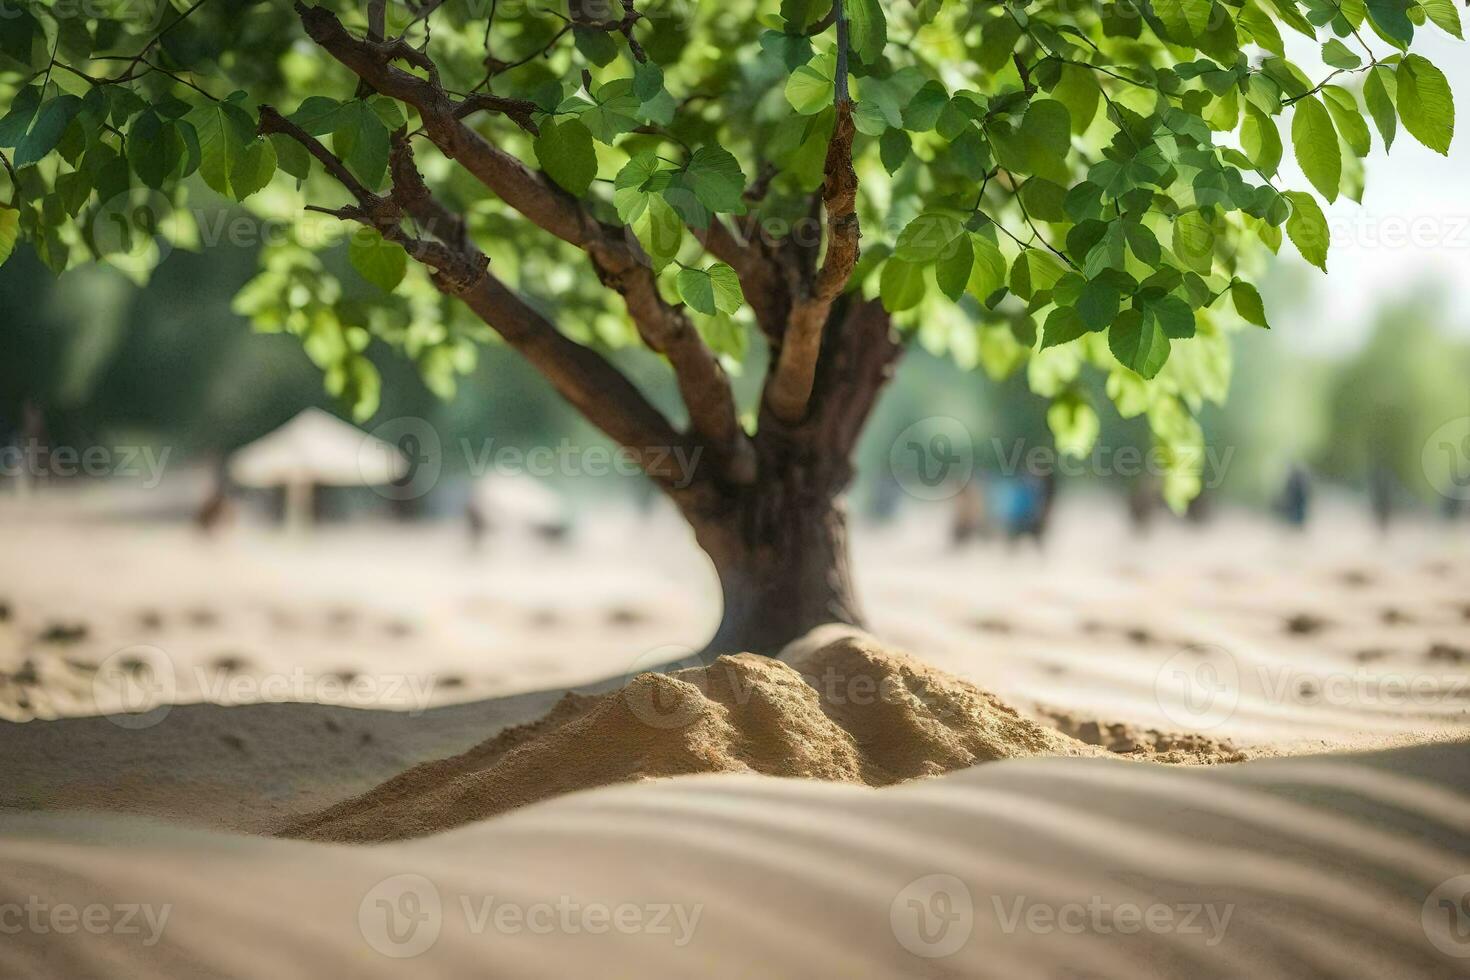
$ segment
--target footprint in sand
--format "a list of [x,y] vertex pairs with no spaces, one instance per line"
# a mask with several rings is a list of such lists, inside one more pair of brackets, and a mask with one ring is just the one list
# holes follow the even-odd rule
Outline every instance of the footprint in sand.
[[1381,621],[1387,625],[1402,625],[1414,622],[1414,618],[1400,609],[1394,607],[1390,607],[1383,610],[1380,616]]
[[607,620],[609,625],[616,626],[635,626],[639,624],[648,622],[648,614],[640,609],[635,609],[630,606],[615,606],[607,611]]
[[164,624],[164,617],[159,611],[151,609],[147,609],[140,612],[137,617],[140,628],[149,631],[156,631],[161,629]]
[[356,681],[361,676],[360,672],[351,668],[343,668],[335,671],[329,672],[328,676],[342,684],[349,685]]
[[245,742],[238,736],[231,734],[220,734],[220,740],[227,746],[243,754],[246,750]]
[[1375,662],[1386,658],[1389,654],[1388,650],[1381,648],[1370,648],[1358,651],[1354,655],[1354,659],[1361,663]]
[[1425,655],[1429,661],[1456,663],[1462,663],[1470,661],[1470,651],[1463,647],[1447,643],[1433,643]]
[[186,612],[185,616],[188,623],[195,628],[210,628],[216,626],[219,621],[219,615],[213,610],[203,607],[196,607]]
[[212,660],[211,665],[215,670],[228,674],[236,674],[248,669],[251,665],[250,660],[242,655],[234,654],[222,654]]
[[1123,636],[1136,645],[1143,646],[1151,645],[1155,639],[1153,635],[1148,629],[1141,627],[1130,627],[1123,630]]
[[447,675],[438,675],[432,679],[434,684],[445,689],[455,689],[463,687],[466,682],[462,676],[453,674]]
[[999,634],[1009,634],[1014,632],[1014,627],[1007,621],[997,618],[982,617],[974,620],[972,624],[974,629],[984,632]]
[[413,624],[405,620],[396,619],[387,621],[383,627],[384,631],[391,637],[402,638],[409,636],[414,632],[414,628]]
[[52,622],[38,636],[39,642],[61,645],[68,645],[77,643],[85,639],[89,635],[90,629],[85,623],[75,622],[71,623],[61,622]]
[[1299,613],[1288,618],[1284,624],[1286,632],[1296,635],[1305,636],[1317,634],[1322,631],[1328,626],[1328,622],[1321,617],[1308,613]]
[[11,618],[12,612],[10,604],[5,601],[0,601],[0,622],[8,622]]
[[556,611],[552,609],[547,608],[537,610],[531,615],[530,620],[531,625],[542,628],[555,626],[559,624],[561,620],[560,614]]
[[1362,588],[1372,585],[1374,581],[1373,576],[1364,570],[1352,569],[1341,572],[1338,579],[1343,585],[1354,588]]

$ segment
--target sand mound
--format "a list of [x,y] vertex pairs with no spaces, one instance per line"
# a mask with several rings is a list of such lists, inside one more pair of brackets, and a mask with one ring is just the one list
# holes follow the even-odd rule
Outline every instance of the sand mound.
[[1103,751],[1021,717],[1014,709],[964,681],[858,636],[849,636],[793,655],[789,663],[748,654],[721,657],[706,667],[636,676],[621,690],[598,696],[568,694],[539,721],[510,729],[456,757],[416,766],[370,791],[285,828],[282,835],[321,840],[371,842],[424,835],[495,815],[536,801],[595,786],[693,773],[746,772],[883,786],[993,760],[1038,755],[1101,755]]

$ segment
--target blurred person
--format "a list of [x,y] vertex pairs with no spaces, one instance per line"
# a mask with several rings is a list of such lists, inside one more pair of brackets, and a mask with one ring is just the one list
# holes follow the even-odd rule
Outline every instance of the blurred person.
[[1135,480],[1130,487],[1127,497],[1127,507],[1131,531],[1136,538],[1146,536],[1162,501],[1160,482],[1157,476],[1151,473],[1145,473]]
[[1368,485],[1369,503],[1373,521],[1380,533],[1387,534],[1393,517],[1394,478],[1389,468],[1380,462],[1374,465],[1370,471]]
[[1282,491],[1276,502],[1276,511],[1289,526],[1298,530],[1304,528],[1308,518],[1311,491],[1309,475],[1300,464],[1293,464],[1288,471]]
[[975,539],[988,540],[992,532],[984,490],[978,480],[971,480],[964,485],[954,498],[951,528],[951,546],[957,550]]

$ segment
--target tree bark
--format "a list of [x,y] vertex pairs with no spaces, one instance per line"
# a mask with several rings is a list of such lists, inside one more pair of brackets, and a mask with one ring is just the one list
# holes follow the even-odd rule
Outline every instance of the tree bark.
[[754,442],[758,476],[755,483],[711,493],[683,510],[700,545],[712,559],[724,600],[723,619],[706,653],[750,652],[771,655],[812,628],[831,623],[863,626],[864,620],[852,581],[844,493],[854,476],[852,454],[865,421],[892,372],[902,348],[892,334],[890,320],[879,304],[849,298],[835,307],[826,328],[809,412],[797,423],[785,422],[766,404]]
[[710,516],[695,525],[696,539],[711,558],[720,582],[724,606],[721,624],[707,648],[708,653],[751,652],[774,656],[789,642],[817,626],[835,622],[862,626],[864,621],[853,586],[850,568],[846,512],[842,499],[814,486],[804,486],[803,474],[795,473],[780,481],[760,483],[751,495],[742,497],[729,511]]

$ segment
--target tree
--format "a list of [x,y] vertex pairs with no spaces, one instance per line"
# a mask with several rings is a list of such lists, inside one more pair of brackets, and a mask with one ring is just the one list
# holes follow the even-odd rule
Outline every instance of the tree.
[[[314,6],[232,0],[181,0],[140,21],[140,0],[117,0],[111,17],[62,0],[24,0],[7,8],[1,143],[13,206],[0,212],[0,256],[22,236],[55,271],[97,257],[142,276],[167,248],[212,236],[184,201],[208,190],[286,224],[262,250],[262,272],[235,301],[261,328],[298,334],[333,390],[365,418],[376,409],[378,378],[362,352],[371,341],[396,345],[444,392],[492,336],[512,346],[595,425],[635,454],[688,520],[722,581],[726,615],[711,648],[770,651],[814,624],[862,620],[849,575],[842,496],[859,432],[908,341],[973,359],[997,376],[1025,367],[1033,389],[1055,400],[1049,418],[1061,448],[1086,453],[1099,421],[1077,378],[1084,367],[1107,374],[1107,394],[1125,416],[1145,415],[1168,461],[1167,496],[1179,507],[1198,489],[1201,402],[1223,397],[1232,328],[1268,322],[1250,275],[1285,236],[1325,271],[1329,229],[1312,194],[1279,186],[1286,117],[1296,157],[1313,188],[1327,200],[1358,191],[1373,124],[1387,145],[1399,128],[1443,154],[1452,142],[1453,102],[1443,73],[1409,47],[1428,24],[1461,36],[1452,0],[1156,0],[1146,4],[842,0],[574,0],[560,10],[501,0],[333,0]],[[663,356],[678,385],[684,418],[664,415],[608,360],[606,349],[637,343]],[[770,352],[759,405],[737,406],[729,376],[753,338]],[[1282,28],[1318,43],[1330,74],[1316,82],[1287,58]],[[321,256],[353,227],[346,253],[366,285],[338,278]],[[673,448],[700,458],[691,482],[668,464]]]

